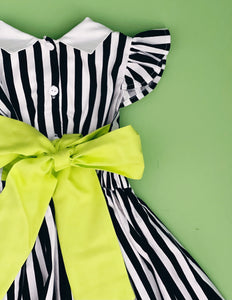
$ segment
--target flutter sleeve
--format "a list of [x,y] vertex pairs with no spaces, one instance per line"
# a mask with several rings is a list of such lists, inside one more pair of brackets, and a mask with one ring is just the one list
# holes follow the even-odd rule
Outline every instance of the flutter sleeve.
[[138,33],[132,37],[129,49],[129,52],[125,70],[121,86],[122,96],[122,100],[119,107],[125,107],[141,99],[149,93],[156,87],[162,76],[166,65],[167,56],[170,51],[171,41],[170,31],[166,27],[161,29],[154,29],[148,30]]

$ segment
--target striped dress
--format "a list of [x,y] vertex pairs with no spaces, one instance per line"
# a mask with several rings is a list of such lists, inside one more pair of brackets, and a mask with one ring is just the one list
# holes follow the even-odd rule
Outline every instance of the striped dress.
[[[115,31],[87,17],[60,38],[56,40],[48,36],[38,38],[15,28],[0,20],[0,114],[30,124],[50,139],[60,138],[64,133],[81,133],[85,135],[107,124],[111,123],[111,130],[119,128],[119,116],[120,108],[130,105],[144,97],[154,89],[163,75],[170,46],[170,31],[166,28],[152,29],[140,32],[131,37],[120,32]],[[123,176],[105,171],[96,170],[115,230],[131,284],[133,288],[136,300],[208,300],[224,299],[206,274],[143,200],[136,196],[127,179]],[[2,300],[74,300],[65,269],[56,229],[54,204],[52,197],[33,248]],[[1,180],[1,192],[6,183]]]

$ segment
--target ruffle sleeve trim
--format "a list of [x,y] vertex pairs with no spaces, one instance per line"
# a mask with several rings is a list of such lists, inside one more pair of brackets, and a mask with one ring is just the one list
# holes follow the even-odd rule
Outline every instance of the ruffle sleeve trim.
[[166,27],[161,29],[152,29],[141,32],[132,37],[125,71],[121,86],[122,94],[122,100],[120,106],[120,108],[131,104],[141,99],[153,90],[157,85],[163,74],[164,68],[165,70],[167,56],[170,51],[171,41],[170,31]]

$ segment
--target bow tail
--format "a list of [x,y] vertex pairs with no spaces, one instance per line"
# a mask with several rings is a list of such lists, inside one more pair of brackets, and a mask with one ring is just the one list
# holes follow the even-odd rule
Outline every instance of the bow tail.
[[0,252],[0,299],[3,298],[31,251],[33,247],[41,225],[52,194],[56,185],[56,178],[49,173],[50,164],[47,160],[34,159],[30,158],[19,161],[13,166],[8,174],[5,187],[0,194],[0,239],[1,243]]
[[65,168],[58,173],[58,180],[55,192],[53,197],[55,209],[55,215],[58,234],[66,271],[74,298],[80,300],[134,300],[135,296],[131,286],[118,241],[101,187],[95,170],[86,168],[81,168],[77,166]]

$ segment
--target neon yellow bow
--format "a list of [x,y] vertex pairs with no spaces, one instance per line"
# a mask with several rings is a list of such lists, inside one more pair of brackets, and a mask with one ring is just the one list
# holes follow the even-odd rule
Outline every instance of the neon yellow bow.
[[130,283],[118,241],[103,193],[96,173],[96,169],[117,173],[135,179],[141,179],[144,168],[144,164],[139,135],[130,125],[109,132],[110,124],[104,126],[85,136],[78,134],[64,134],[61,139],[50,140],[33,127],[23,122],[2,116],[0,116],[0,168],[3,168],[2,180],[6,180],[6,186],[0,194],[0,299],[2,299],[28,256],[33,247],[51,198],[54,200],[56,225],[62,253],[67,274],[73,295],[76,300],[134,300],[135,296]]

